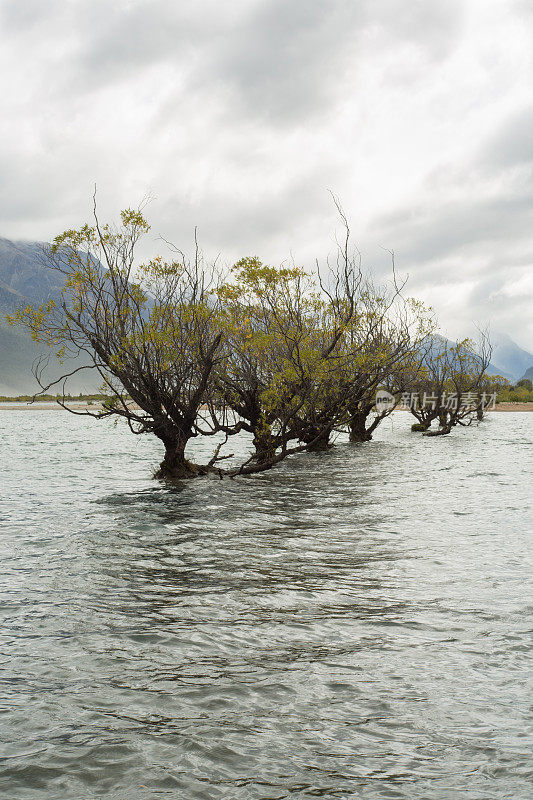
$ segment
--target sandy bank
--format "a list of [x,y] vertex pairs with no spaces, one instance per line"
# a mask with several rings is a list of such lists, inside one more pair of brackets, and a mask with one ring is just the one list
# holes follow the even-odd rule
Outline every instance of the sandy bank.
[[[25,402],[16,402],[4,401],[0,403],[0,410],[8,411],[19,410],[43,410],[47,411],[64,410],[61,406],[54,402],[36,402],[32,404]],[[74,402],[66,404],[69,409],[75,411],[88,411],[95,412],[101,410],[103,406],[99,403],[88,404],[83,402]]]
[[494,410],[503,412],[526,411],[533,412],[533,402],[516,403],[510,402],[504,402],[499,404],[498,404]]

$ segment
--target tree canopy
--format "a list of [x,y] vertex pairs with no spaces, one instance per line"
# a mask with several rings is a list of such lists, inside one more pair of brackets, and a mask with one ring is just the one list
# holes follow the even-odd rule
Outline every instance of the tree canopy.
[[[268,469],[295,452],[328,448],[334,431],[348,429],[352,441],[368,441],[377,425],[417,380],[417,391],[441,392],[452,386],[459,395],[479,389],[488,361],[464,344],[432,361],[427,359],[427,347],[435,328],[432,312],[415,299],[404,296],[405,283],[398,283],[393,264],[390,282],[379,287],[362,271],[359,253],[351,249],[349,225],[341,211],[345,234],[333,260],[308,270],[298,266],[270,266],[253,257],[242,258],[226,274],[204,260],[197,244],[192,259],[174,247],[170,261],[159,257],[137,265],[137,245],[150,228],[141,210],[123,210],[119,225],[101,224],[95,211],[93,224],[62,233],[42,253],[47,266],[62,274],[64,282],[59,301],[18,309],[9,321],[29,327],[34,339],[49,346],[65,368],[61,380],[47,383],[43,362],[35,369],[43,394],[58,384],[63,388],[63,406],[69,377],[84,368],[98,371],[106,397],[101,408],[74,412],[99,418],[124,418],[133,433],[157,435],[165,449],[157,477],[179,479],[215,471],[220,475],[248,474]],[[251,452],[244,462],[222,470],[223,444],[242,431],[250,436]],[[208,464],[191,464],[185,449],[192,438],[218,435]],[[395,400],[386,409],[374,414],[376,390],[385,388]],[[463,417],[452,417],[440,407],[435,416],[446,429]],[[68,371],[68,359],[83,355],[84,364]]]

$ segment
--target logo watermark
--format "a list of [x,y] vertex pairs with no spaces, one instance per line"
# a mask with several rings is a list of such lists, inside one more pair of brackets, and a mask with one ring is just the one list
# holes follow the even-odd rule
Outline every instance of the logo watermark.
[[375,405],[378,411],[378,412],[382,412],[391,410],[397,405],[397,401],[395,397],[389,391],[382,389],[377,391],[375,398]]
[[381,389],[376,392],[375,401],[376,409],[380,412],[388,411],[397,407],[412,410],[430,409],[435,410],[439,408],[452,411],[473,411],[480,409],[484,411],[492,410],[496,407],[497,392],[490,393],[484,392],[480,394],[472,391],[462,393],[452,392],[444,392],[440,395],[427,392],[403,392],[398,400],[387,390]]

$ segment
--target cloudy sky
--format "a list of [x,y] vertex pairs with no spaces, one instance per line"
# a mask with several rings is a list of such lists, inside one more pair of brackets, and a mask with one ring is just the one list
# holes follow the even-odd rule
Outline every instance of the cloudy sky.
[[434,306],[448,335],[462,335],[476,322],[510,334],[521,346],[533,351],[533,8],[530,0],[227,0],[113,0],[0,0],[0,180],[0,237],[46,239],[89,218],[93,185],[97,182],[102,216],[113,219],[120,208],[138,203],[148,192],[154,197],[147,210],[153,235],[146,248],[160,251],[159,234],[188,250],[196,224],[204,250],[229,263],[246,254],[274,263],[291,257],[303,265],[332,251],[337,222],[329,191],[340,198],[366,266],[382,273],[387,265],[386,247],[395,250],[398,271],[409,275],[410,290]]

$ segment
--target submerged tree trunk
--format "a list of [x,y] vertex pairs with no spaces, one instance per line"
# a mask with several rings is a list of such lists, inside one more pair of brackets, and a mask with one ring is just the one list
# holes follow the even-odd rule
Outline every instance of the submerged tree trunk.
[[454,424],[454,419],[451,413],[445,409],[440,408],[438,412],[439,428],[436,430],[429,430],[423,434],[426,436],[437,436],[446,435],[450,433]]
[[422,422],[414,423],[411,427],[411,431],[414,432],[423,432],[427,431],[430,427],[431,423],[426,421],[427,422]]
[[349,422],[349,442],[361,442],[370,441],[372,438],[372,431],[367,429],[366,422],[371,410],[372,407],[361,409],[353,413]]
[[256,429],[254,434],[253,443],[255,448],[255,452],[252,459],[260,463],[265,463],[272,460],[275,456],[277,443],[268,426],[263,426],[259,429]]
[[428,409],[421,408],[417,409],[411,409],[411,414],[419,421],[411,426],[411,430],[414,432],[424,432],[429,430],[434,420],[439,417],[439,411],[436,409]]
[[194,464],[188,461],[185,457],[185,450],[188,439],[184,438],[178,438],[171,441],[165,441],[165,455],[154,477],[158,479],[169,480],[177,480],[195,477],[202,474],[206,474],[206,468]]
[[322,430],[316,429],[309,433],[305,440],[308,445],[307,450],[310,452],[318,452],[327,450],[332,446],[329,441],[331,433],[330,429]]
[[445,427],[442,427],[436,430],[428,430],[422,435],[427,436],[437,436],[446,435],[451,432],[452,426],[447,424]]
[[318,452],[327,450],[332,446],[329,441],[331,434],[331,428],[329,424],[309,423],[300,430],[298,438],[305,445],[308,452]]

